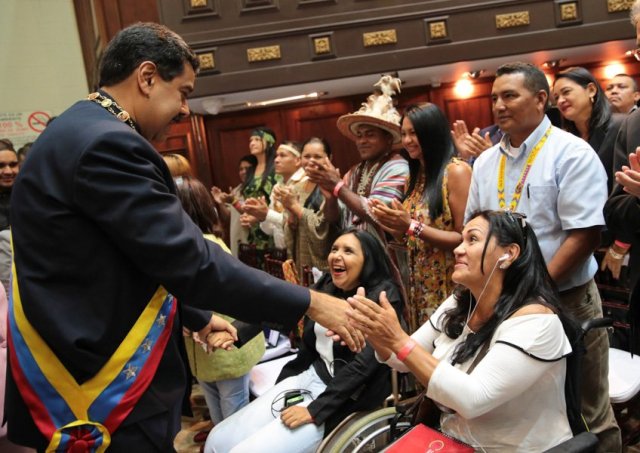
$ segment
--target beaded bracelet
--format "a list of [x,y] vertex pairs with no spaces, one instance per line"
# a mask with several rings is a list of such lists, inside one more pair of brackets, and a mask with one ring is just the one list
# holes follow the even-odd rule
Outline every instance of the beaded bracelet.
[[333,192],[333,196],[337,198],[339,194],[340,189],[346,184],[342,180],[335,184],[332,194]]
[[609,248],[608,251],[608,252],[613,258],[617,260],[621,260],[624,258],[624,254],[621,254],[614,251],[613,248]]
[[410,225],[406,233],[409,236],[419,238],[421,233],[424,228],[424,224],[414,219],[412,219],[410,223]]
[[417,343],[411,338],[409,338],[409,339],[402,348],[398,351],[396,355],[397,359],[401,361],[402,362],[404,362],[413,349],[416,347]]

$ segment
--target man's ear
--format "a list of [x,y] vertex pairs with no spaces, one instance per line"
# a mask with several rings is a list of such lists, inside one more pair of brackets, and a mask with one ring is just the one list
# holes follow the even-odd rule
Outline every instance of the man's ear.
[[541,103],[543,113],[545,111],[548,106],[548,97],[549,97],[546,91],[544,90],[539,90],[536,96],[537,100]]
[[138,67],[136,71],[137,75],[137,82],[140,89],[144,94],[147,98],[149,95],[157,75],[157,68],[154,62],[148,61],[143,61]]

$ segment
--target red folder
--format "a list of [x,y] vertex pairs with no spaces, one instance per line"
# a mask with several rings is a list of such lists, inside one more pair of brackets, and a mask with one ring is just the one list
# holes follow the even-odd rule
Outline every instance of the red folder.
[[425,453],[472,453],[476,450],[472,447],[424,425],[420,424],[411,429],[383,452],[388,453],[412,453],[416,452]]

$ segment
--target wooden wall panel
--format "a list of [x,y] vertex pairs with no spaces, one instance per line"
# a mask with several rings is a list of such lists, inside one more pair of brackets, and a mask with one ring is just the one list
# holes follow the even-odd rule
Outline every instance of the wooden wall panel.
[[336,127],[337,120],[341,115],[355,110],[353,103],[346,100],[331,100],[323,103],[317,103],[307,106],[303,105],[283,111],[283,118],[287,125],[289,137],[299,141],[303,141],[313,136],[321,137],[328,141],[332,149],[333,156],[332,160],[335,166],[340,169],[343,174],[354,164],[360,160],[354,143],[342,135]]
[[471,97],[464,99],[459,98],[454,91],[454,84],[445,84],[441,87],[431,91],[431,100],[443,110],[450,122],[457,120],[464,120],[469,128],[479,127],[482,128],[493,124],[493,120],[491,98],[492,79],[481,79],[474,82],[474,91]]
[[248,147],[250,134],[253,129],[260,126],[267,126],[274,130],[278,140],[283,137],[284,129],[280,119],[280,112],[276,109],[249,113],[243,112],[217,117],[209,117],[205,119],[205,127],[209,145],[208,154],[210,165],[211,183],[225,190],[230,186],[234,186],[239,183],[238,172],[238,162],[241,157],[249,153]]

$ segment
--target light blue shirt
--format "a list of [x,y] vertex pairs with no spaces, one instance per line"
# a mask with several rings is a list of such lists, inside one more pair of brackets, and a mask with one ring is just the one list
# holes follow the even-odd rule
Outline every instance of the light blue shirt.
[[[570,230],[604,225],[603,207],[607,197],[606,173],[597,155],[587,142],[576,136],[552,126],[552,131],[536,158],[527,177],[516,212],[524,213],[537,236],[545,261],[549,262],[567,237]],[[505,135],[500,143],[481,154],[474,164],[473,173],[465,215],[465,223],[474,211],[499,209],[497,185],[499,162],[502,155],[507,155],[505,175],[505,200],[508,207],[523,168],[532,149],[542,137],[551,124],[547,116],[517,150],[509,148],[509,136]],[[558,285],[561,291],[587,283],[596,272],[598,265],[593,256],[577,267],[570,277]]]

